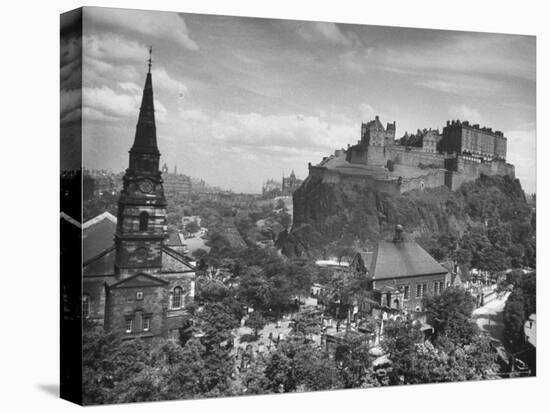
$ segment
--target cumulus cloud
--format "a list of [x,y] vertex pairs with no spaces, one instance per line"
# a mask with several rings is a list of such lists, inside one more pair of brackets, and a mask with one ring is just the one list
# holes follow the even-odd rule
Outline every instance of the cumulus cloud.
[[354,134],[356,128],[352,125],[332,124],[317,116],[289,114],[279,115],[265,115],[257,113],[249,113],[243,114],[223,111],[212,125],[212,132],[213,138],[224,141],[228,144],[268,151],[279,152],[275,147],[285,147],[289,151],[298,151],[306,153],[324,153],[349,142]]
[[374,117],[378,114],[375,110],[371,105],[366,103],[362,103],[359,108],[361,116],[361,119],[365,121],[374,119]]
[[87,18],[95,24],[108,27],[117,31],[121,30],[132,36],[138,34],[163,41],[171,41],[189,50],[198,50],[199,47],[195,41],[191,39],[187,26],[183,17],[177,13],[171,12],[154,11],[123,9],[87,7],[85,12]]
[[[84,119],[91,120],[103,120],[132,119],[136,119],[139,110],[141,95],[136,93],[122,93],[105,86],[97,88],[86,87],[82,89],[82,105],[84,116],[89,115],[90,117]],[[155,98],[155,112],[156,120],[163,123],[166,119],[167,110],[164,105]]]
[[152,68],[153,81],[155,89],[159,88],[174,94],[178,96],[182,96],[188,92],[187,86],[182,82],[175,79],[168,74],[166,70],[162,67]]
[[449,115],[454,119],[467,120],[471,122],[481,122],[482,118],[479,111],[464,104],[450,107],[448,111]]
[[308,41],[324,41],[336,45],[346,46],[349,47],[359,42],[358,37],[353,32],[343,33],[336,23],[324,22],[303,22],[297,29],[297,33],[304,39]]
[[84,52],[86,56],[101,60],[107,60],[111,62],[145,62],[149,52],[146,46],[134,40],[130,40],[116,34],[110,33],[101,33],[103,34],[88,35],[84,36],[83,41]]

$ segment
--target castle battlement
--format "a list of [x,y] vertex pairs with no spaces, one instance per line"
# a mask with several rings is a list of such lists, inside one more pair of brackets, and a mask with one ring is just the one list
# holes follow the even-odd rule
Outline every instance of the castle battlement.
[[343,179],[366,183],[375,187],[381,191],[398,194],[417,189],[431,188],[444,185],[453,190],[457,189],[462,183],[475,180],[482,175],[507,175],[515,178],[515,167],[505,162],[506,150],[506,139],[502,133],[476,124],[472,125],[467,121],[448,121],[441,134],[438,129],[418,129],[416,134],[405,134],[399,141],[395,141],[395,122],[387,124],[385,129],[377,115],[375,119],[361,125],[361,140],[355,145],[335,151],[334,155],[324,157],[320,163],[314,166],[309,163],[309,176],[321,178],[328,183],[340,183]]

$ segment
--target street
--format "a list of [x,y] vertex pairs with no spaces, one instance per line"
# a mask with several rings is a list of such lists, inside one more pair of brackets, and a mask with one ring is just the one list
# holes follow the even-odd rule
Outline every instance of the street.
[[510,293],[506,292],[502,297],[496,299],[483,306],[473,311],[473,316],[477,324],[481,330],[488,333],[494,341],[501,342],[503,325],[502,316],[506,301]]

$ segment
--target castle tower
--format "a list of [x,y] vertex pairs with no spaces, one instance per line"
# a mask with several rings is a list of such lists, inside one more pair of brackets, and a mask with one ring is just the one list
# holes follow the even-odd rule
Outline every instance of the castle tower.
[[160,153],[157,144],[150,56],[148,61],[149,67],[146,77],[133,146],[129,152],[129,165],[123,178],[123,188],[120,194],[118,205],[117,229],[115,235],[116,256],[115,263],[115,272],[121,278],[125,278],[140,272],[156,273],[160,271],[162,264],[162,245],[167,237],[166,220],[166,201],[164,195],[163,182],[159,168]]

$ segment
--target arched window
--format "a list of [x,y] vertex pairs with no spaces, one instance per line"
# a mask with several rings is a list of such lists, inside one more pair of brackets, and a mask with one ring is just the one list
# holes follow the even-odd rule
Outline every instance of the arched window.
[[173,289],[172,300],[172,308],[175,309],[181,308],[183,303],[183,289],[180,287],[176,287]]
[[84,318],[88,318],[89,317],[90,309],[90,297],[88,294],[84,294],[82,298],[82,313]]
[[148,229],[148,224],[149,216],[147,212],[142,212],[140,213],[139,222],[139,230],[142,231],[147,231]]

